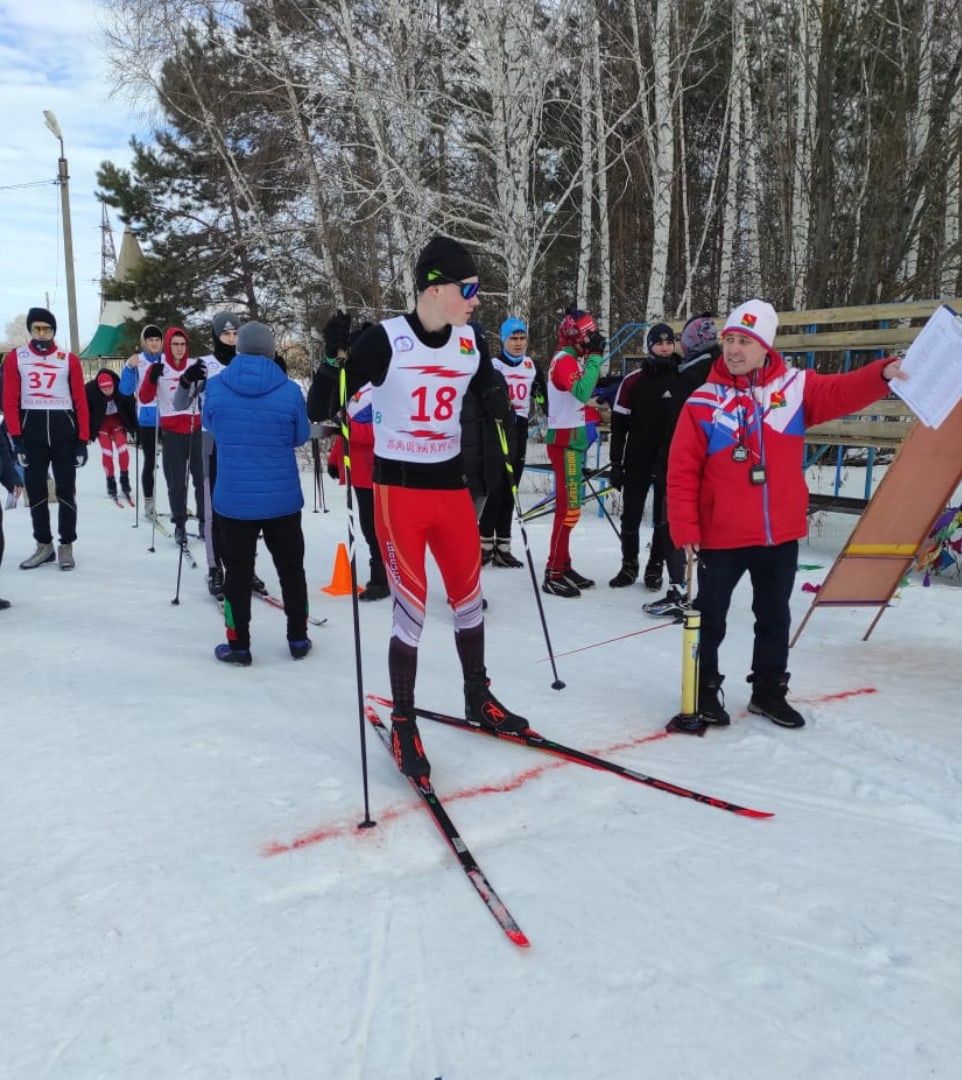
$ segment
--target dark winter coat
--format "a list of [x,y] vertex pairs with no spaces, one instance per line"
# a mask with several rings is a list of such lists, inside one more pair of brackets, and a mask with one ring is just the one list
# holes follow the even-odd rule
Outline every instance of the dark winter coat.
[[638,470],[648,474],[654,471],[660,449],[677,421],[677,409],[672,405],[678,378],[674,360],[658,364],[647,357],[641,367],[629,373],[621,382],[612,408],[610,459],[633,471]]
[[213,508],[222,516],[244,520],[270,519],[297,513],[304,504],[295,450],[311,437],[302,391],[271,358],[238,353],[227,369],[207,385],[203,409],[203,426],[213,436],[217,450],[217,473],[213,496]]
[[10,493],[18,486],[22,486],[22,482],[16,470],[12,447],[4,420],[0,425],[0,482]]
[[[505,460],[495,421],[490,417],[473,392],[469,389],[465,394],[462,402],[461,423],[461,450],[468,487],[473,496],[483,496],[498,489],[505,471]],[[510,422],[505,428],[509,451],[513,456],[520,425]],[[496,380],[504,384],[504,391],[507,396],[507,385],[502,374],[495,369]]]
[[[112,400],[116,403],[118,414],[128,435],[135,436],[137,431],[137,414],[136,403],[132,395],[120,394],[120,377],[110,369],[102,368],[95,377],[85,384],[85,391],[88,404],[91,442],[96,440],[101,426],[107,414],[107,404]],[[97,378],[105,373],[111,376],[114,386],[113,398],[107,398],[98,387]]]

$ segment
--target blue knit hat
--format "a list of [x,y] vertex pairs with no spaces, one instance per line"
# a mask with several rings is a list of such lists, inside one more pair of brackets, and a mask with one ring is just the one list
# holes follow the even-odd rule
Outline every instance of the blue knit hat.
[[523,320],[517,317],[510,316],[501,324],[500,331],[500,339],[503,344],[514,333],[522,333],[527,334],[527,325]]

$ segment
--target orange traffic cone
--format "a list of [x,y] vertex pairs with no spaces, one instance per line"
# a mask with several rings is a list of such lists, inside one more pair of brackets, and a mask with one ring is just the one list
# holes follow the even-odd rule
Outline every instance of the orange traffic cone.
[[331,582],[326,586],[322,587],[322,591],[332,596],[351,595],[352,591],[350,563],[348,557],[346,546],[343,542],[338,543],[335,558]]

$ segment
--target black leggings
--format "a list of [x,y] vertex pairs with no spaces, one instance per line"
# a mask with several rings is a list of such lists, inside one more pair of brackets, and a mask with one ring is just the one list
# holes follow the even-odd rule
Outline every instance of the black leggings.
[[141,477],[144,497],[151,499],[154,495],[154,478],[155,460],[157,445],[157,434],[155,426],[138,425],[138,440],[143,459],[143,464]]

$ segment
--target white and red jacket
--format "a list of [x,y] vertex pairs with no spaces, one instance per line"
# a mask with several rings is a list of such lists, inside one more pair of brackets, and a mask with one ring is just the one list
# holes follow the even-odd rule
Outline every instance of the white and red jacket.
[[[694,392],[684,404],[669,450],[667,492],[670,535],[677,548],[694,543],[709,550],[782,544],[806,536],[809,495],[803,470],[805,428],[860,410],[888,393],[888,385],[881,372],[892,359],[887,357],[848,374],[822,376],[811,370],[789,368],[778,353],[770,352],[764,366],[748,376],[732,376],[721,356],[713,364],[708,381]],[[764,469],[764,483],[752,483],[752,469]]]
[[159,365],[161,369],[156,383],[149,375],[142,378],[138,390],[138,400],[145,405],[156,401],[159,412],[159,424],[162,430],[180,434],[190,434],[201,429],[201,414],[196,400],[179,409],[173,403],[180,379],[186,369],[196,361],[186,355],[179,364],[174,360],[169,346],[174,336],[180,336],[187,340],[187,334],[176,326],[165,331],[163,357]]
[[3,366],[3,410],[10,436],[25,436],[29,441],[49,444],[71,437],[85,442],[89,441],[89,416],[82,365],[77,355],[55,347],[50,353],[39,353],[28,344],[7,353]]

